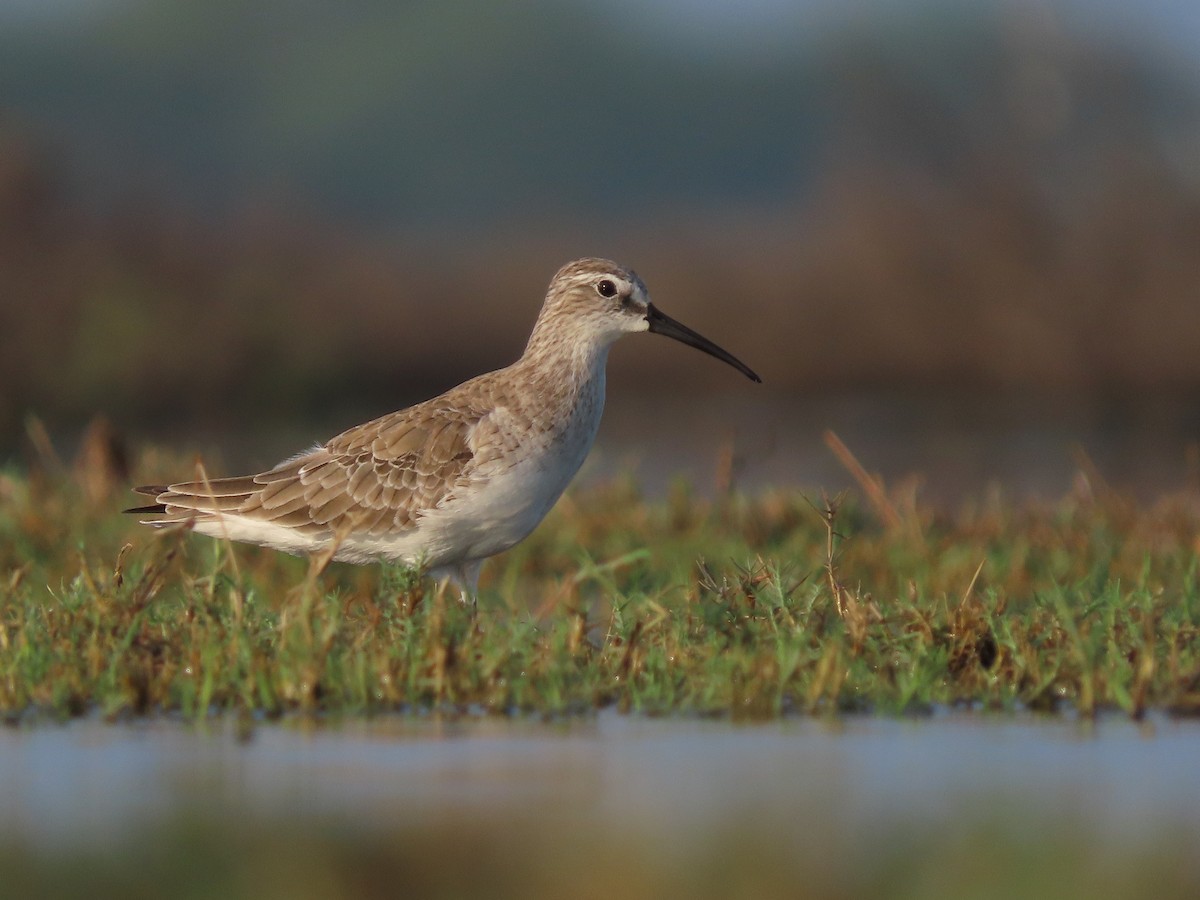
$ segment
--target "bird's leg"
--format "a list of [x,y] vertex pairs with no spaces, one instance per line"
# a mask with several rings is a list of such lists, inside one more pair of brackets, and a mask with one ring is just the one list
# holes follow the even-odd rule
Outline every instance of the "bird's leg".
[[477,611],[477,600],[478,582],[482,565],[482,560],[474,560],[461,563],[451,568],[449,577],[460,590],[460,601],[464,607],[470,604],[473,617]]

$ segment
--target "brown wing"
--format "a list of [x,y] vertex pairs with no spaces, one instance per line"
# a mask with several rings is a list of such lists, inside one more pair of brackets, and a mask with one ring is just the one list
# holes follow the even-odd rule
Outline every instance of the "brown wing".
[[309,533],[346,530],[358,534],[403,531],[414,526],[423,512],[437,507],[471,479],[475,461],[471,436],[488,415],[488,411],[422,404],[346,431],[321,447],[284,462],[267,472],[252,476],[173,484],[155,497],[172,519],[181,521],[200,513],[225,513],[256,518]]

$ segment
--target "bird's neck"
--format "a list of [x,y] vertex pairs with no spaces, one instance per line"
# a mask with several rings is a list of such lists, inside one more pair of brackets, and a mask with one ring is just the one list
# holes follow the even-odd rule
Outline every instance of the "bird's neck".
[[530,369],[546,373],[550,377],[580,385],[598,379],[603,383],[608,353],[611,342],[591,340],[581,340],[576,336],[564,334],[560,329],[541,327],[545,324],[540,319],[533,331],[519,364]]
[[544,396],[552,403],[572,408],[575,412],[598,420],[603,407],[605,392],[605,372],[610,342],[570,339],[558,331],[535,328],[524,353],[517,365],[526,371],[528,381],[541,384]]

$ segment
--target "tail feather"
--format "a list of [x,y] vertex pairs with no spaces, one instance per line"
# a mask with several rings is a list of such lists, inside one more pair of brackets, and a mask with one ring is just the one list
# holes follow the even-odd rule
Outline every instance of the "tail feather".
[[122,512],[126,514],[164,514],[167,510],[166,505],[161,503],[124,509]]
[[[148,505],[129,508],[123,510],[123,514],[161,514],[166,512],[166,505],[161,502]],[[143,485],[132,489],[134,493],[155,498],[169,489],[166,485]]]
[[188,518],[193,518],[195,513],[213,513],[232,512],[242,505],[259,486],[249,477],[238,478],[214,479],[210,481],[178,483],[167,485],[147,485],[134,488],[134,492],[153,498],[156,502],[148,505],[133,507],[123,511],[132,514],[147,514],[186,513]]

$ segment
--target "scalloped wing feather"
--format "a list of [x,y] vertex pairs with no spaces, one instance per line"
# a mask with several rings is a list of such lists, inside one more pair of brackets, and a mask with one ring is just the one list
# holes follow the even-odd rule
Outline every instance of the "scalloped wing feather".
[[236,515],[286,527],[354,533],[382,534],[413,528],[425,512],[438,508],[470,481],[477,467],[475,433],[490,413],[485,409],[420,405],[350,429],[325,444],[259,475],[171,484],[156,498],[166,506],[167,521],[181,521],[218,514]]

